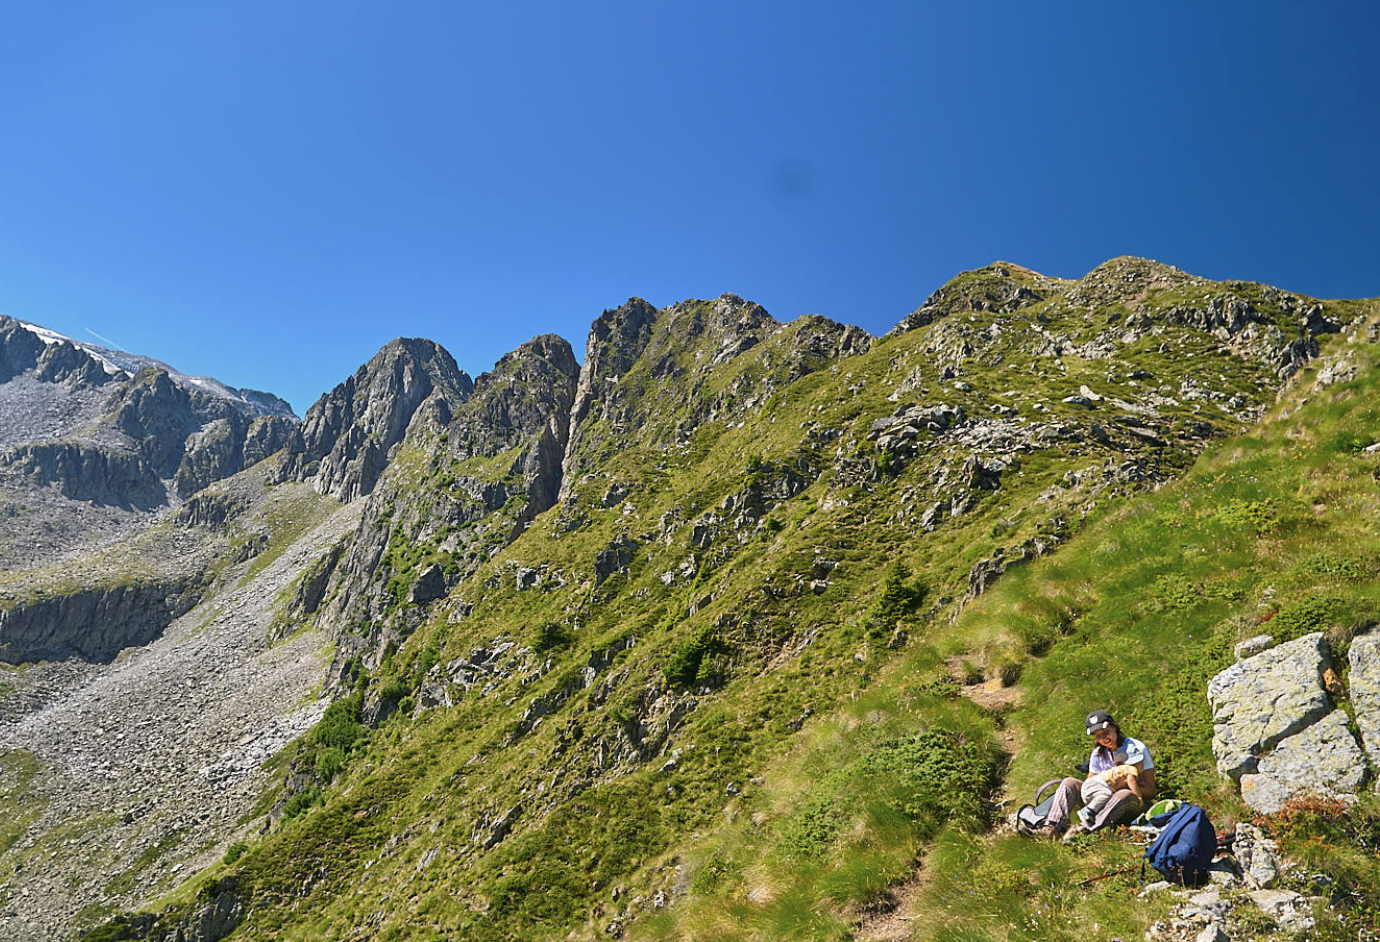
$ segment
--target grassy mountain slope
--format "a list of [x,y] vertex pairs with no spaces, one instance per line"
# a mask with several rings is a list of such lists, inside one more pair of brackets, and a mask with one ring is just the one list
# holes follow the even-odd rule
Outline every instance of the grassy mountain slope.
[[[1088,752],[1081,719],[1088,709],[1105,706],[1155,749],[1162,792],[1206,804],[1223,831],[1251,813],[1214,771],[1207,680],[1231,662],[1234,643],[1264,632],[1282,641],[1321,629],[1338,652],[1359,629],[1374,625],[1380,602],[1380,544],[1374,532],[1380,457],[1365,449],[1380,439],[1375,307],[1369,319],[1336,340],[1251,432],[1211,447],[1183,478],[1138,499],[1098,511],[1060,553],[1011,572],[951,625],[934,627],[925,644],[888,668],[870,694],[823,723],[769,770],[761,796],[716,836],[685,852],[692,888],[685,903],[645,921],[631,937],[644,939],[887,938],[879,924],[904,925],[900,939],[1073,939],[1094,935],[1138,937],[1167,910],[1167,901],[1136,901],[1137,875],[1084,887],[1081,881],[1136,863],[1141,848],[1105,836],[1068,848],[989,830],[959,816],[941,828],[908,806],[935,789],[906,781],[909,770],[879,775],[871,758],[905,746],[919,730],[962,729],[979,748],[1000,741],[1011,757],[998,799],[1008,814],[1044,781],[1070,770]],[[1380,807],[1370,795],[1349,813],[1334,803],[1304,801],[1269,824],[1302,864],[1292,886],[1344,905],[1343,915],[1325,909],[1314,938],[1355,939],[1378,928],[1380,873],[1373,852]],[[1021,670],[1011,695],[973,721],[973,700],[983,701],[982,665],[1013,658]]]
[[[915,938],[1069,938],[1114,908],[1105,893],[1073,891],[1081,864],[1066,850],[991,837],[1002,794],[1022,795],[1084,751],[1077,719],[1089,705],[1107,706],[1158,748],[1169,788],[1224,802],[1210,770],[1201,687],[1231,635],[1276,604],[1272,626],[1355,625],[1367,601],[1375,562],[1316,509],[1374,498],[1340,488],[1365,461],[1360,423],[1374,335],[1354,326],[1371,305],[1315,302],[1259,285],[1211,283],[1140,259],[1115,259],[1076,282],[1060,282],[1005,264],[960,276],[884,339],[870,344],[819,318],[779,325],[732,297],[656,311],[634,305],[605,315],[608,381],[574,397],[590,424],[573,429],[560,501],[520,530],[404,630],[361,630],[381,644],[345,670],[342,696],[292,756],[273,832],[165,899],[167,920],[229,895],[249,914],[232,939],[671,938],[850,938],[885,911],[908,906]],[[1357,375],[1296,408],[1275,395],[1322,344],[1352,353]],[[1293,611],[1320,580],[1334,590],[1323,608]],[[418,473],[408,500],[421,507],[437,476]],[[1000,697],[959,697],[990,678]],[[1297,439],[1314,414],[1328,438]]]

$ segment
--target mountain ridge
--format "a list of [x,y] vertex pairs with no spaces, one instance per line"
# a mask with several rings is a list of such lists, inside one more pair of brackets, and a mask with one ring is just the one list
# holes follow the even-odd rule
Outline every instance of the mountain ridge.
[[[783,323],[733,294],[656,309],[635,298],[592,324],[583,370],[561,338],[535,337],[472,382],[430,341],[394,341],[314,406],[279,457],[238,474],[260,476],[262,493],[237,474],[199,489],[185,525],[218,545],[205,605],[273,568],[302,539],[314,546],[245,629],[268,645],[317,637],[331,652],[321,678],[333,704],[316,730],[278,758],[242,862],[214,866],[163,917],[121,922],[127,938],[154,938],[214,910],[217,938],[302,937],[288,901],[309,902],[321,921],[371,937],[550,937],[619,931],[660,907],[598,894],[614,880],[690,904],[671,864],[653,864],[724,810],[751,800],[765,758],[887,677],[888,664],[917,656],[1011,570],[1050,555],[1095,515],[1179,479],[1209,443],[1253,429],[1284,387],[1347,324],[1355,337],[1366,302],[1317,302],[1264,286],[1208,282],[1141,259],[1113,259],[1079,281],[1055,281],[1004,262],[958,276],[883,338],[815,316]],[[416,899],[374,916],[353,911],[349,892],[423,881]],[[262,497],[287,486],[322,522],[294,530]],[[1020,645],[983,654],[989,676],[1016,683],[1031,654]],[[95,872],[81,883],[88,926],[110,910],[108,884]],[[637,837],[597,833],[596,820],[615,811]],[[32,862],[41,832],[0,852]],[[130,871],[171,888],[155,858]],[[559,903],[540,903],[537,878],[560,887]],[[427,829],[376,830],[415,817],[433,821]],[[314,835],[330,834],[338,849],[326,854]],[[464,782],[439,794],[429,781]]]

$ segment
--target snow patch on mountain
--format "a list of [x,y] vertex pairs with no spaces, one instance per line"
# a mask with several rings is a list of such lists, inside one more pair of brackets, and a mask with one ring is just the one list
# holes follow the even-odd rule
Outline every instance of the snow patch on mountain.
[[296,420],[297,416],[287,402],[275,396],[254,390],[235,388],[211,377],[187,375],[157,359],[120,350],[114,350],[63,335],[55,331],[19,319],[17,323],[37,336],[46,344],[67,342],[91,356],[111,375],[133,376],[142,369],[153,368],[165,371],[176,384],[184,388],[193,387],[207,394],[241,404],[248,414],[275,415]]

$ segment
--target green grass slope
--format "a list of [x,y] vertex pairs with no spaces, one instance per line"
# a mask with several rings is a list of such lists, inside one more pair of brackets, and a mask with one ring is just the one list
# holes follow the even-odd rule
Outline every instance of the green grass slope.
[[[1358,520],[1376,499],[1369,453],[1372,339],[1363,303],[1321,304],[1256,285],[1210,283],[1143,260],[1120,259],[1071,284],[1005,266],[968,274],[871,349],[783,370],[802,322],[782,327],[712,366],[653,333],[647,348],[674,367],[635,362],[619,422],[654,424],[655,446],[607,427],[561,502],[475,571],[372,671],[354,666],[349,690],[297,754],[294,769],[315,768],[318,791],[285,809],[273,832],[169,899],[169,923],[230,885],[249,914],[232,939],[701,939],[852,938],[902,908],[914,939],[1086,938],[1092,926],[1143,929],[1147,911],[1109,888],[1074,887],[1112,846],[1082,853],[996,836],[1004,797],[1020,797],[1082,756],[1081,712],[1105,705],[1156,748],[1167,789],[1240,813],[1212,776],[1203,685],[1241,631],[1352,630],[1366,615],[1378,557]],[[1275,393],[1319,340],[1310,323],[1353,325],[1322,343],[1352,356],[1356,377],[1313,394],[1306,374],[1279,405]],[[653,422],[658,402],[678,402],[686,373],[719,407]],[[385,691],[400,707],[371,730],[360,706]],[[987,680],[997,697],[965,696]],[[90,938],[122,937],[113,924]]]
[[[1089,750],[1081,719],[1089,709],[1106,707],[1155,750],[1162,792],[1206,805],[1222,831],[1251,813],[1215,771],[1206,681],[1231,662],[1234,643],[1264,632],[1284,641],[1320,629],[1339,651],[1380,612],[1379,455],[1365,449],[1380,439],[1380,382],[1373,320],[1334,342],[1319,365],[1307,370],[1253,432],[1210,448],[1183,478],[1155,492],[1097,513],[1058,555],[1010,572],[988,593],[885,672],[868,697],[822,724],[767,772],[761,798],[734,823],[685,851],[691,891],[682,903],[639,924],[632,937],[642,939],[853,938],[903,906],[904,938],[986,940],[1141,937],[1167,904],[1137,900],[1138,874],[1084,886],[1084,880],[1137,863],[1141,849],[1109,835],[1068,847],[1032,841],[952,812],[937,831],[922,812],[897,829],[897,807],[959,796],[951,785],[910,784],[927,766],[921,760],[878,782],[874,768],[900,743],[942,728],[965,737],[975,750],[1000,740],[1010,753],[1004,786],[993,796],[1008,814],[1044,781],[1068,772]],[[1303,800],[1264,824],[1302,864],[1294,888],[1312,895],[1322,887],[1333,904],[1310,939],[1354,939],[1380,930],[1380,867],[1374,854],[1380,806],[1370,794],[1348,815],[1336,804]],[[1014,656],[1021,670],[1014,696],[962,727],[962,677],[935,667],[958,659],[978,664]],[[1355,378],[1318,388],[1318,373],[1351,376]]]

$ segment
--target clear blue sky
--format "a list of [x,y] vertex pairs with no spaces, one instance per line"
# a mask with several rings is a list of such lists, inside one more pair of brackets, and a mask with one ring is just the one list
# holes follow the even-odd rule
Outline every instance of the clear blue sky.
[[1380,4],[1309,3],[757,2],[393,2],[349,0],[10,4],[0,14],[0,311],[90,341],[92,332],[181,369],[285,396],[300,413],[396,335],[440,341],[473,376],[537,333],[560,333],[582,354],[590,321],[634,294],[659,305],[731,291],[760,302],[781,321],[816,312],[882,334],[953,274],[1001,258],[1070,278],[1117,254],[1146,255],[1208,277],[1256,279],[1322,297],[1380,296]]

